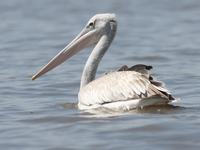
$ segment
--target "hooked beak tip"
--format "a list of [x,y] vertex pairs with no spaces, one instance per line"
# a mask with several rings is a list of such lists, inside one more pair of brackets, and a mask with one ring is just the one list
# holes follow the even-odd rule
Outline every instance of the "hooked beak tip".
[[32,76],[30,80],[33,81],[35,80],[35,76]]

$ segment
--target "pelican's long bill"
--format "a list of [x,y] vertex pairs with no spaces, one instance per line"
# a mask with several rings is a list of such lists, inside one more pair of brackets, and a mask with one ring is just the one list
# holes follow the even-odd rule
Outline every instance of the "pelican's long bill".
[[83,49],[98,42],[99,39],[93,37],[98,33],[98,30],[93,29],[93,30],[90,29],[86,26],[84,30],[68,45],[59,53],[47,64],[35,75],[31,78],[32,81],[46,73],[59,65],[77,53]]

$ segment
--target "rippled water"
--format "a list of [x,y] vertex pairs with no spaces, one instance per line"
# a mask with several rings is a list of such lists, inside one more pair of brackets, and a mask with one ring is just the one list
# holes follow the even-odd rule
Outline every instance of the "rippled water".
[[[114,150],[119,149],[178,149],[200,149],[200,85],[200,42],[200,3],[196,0],[165,1],[153,0],[144,0],[140,1],[132,0],[123,1],[119,0],[84,1],[46,0],[41,1],[19,0],[2,0],[0,4],[0,16],[1,20],[0,27],[0,71],[0,145],[1,149],[18,149],[22,150],[35,149],[39,150],[104,149]],[[118,21],[118,29],[116,37],[109,50],[99,66],[97,77],[107,71],[115,70],[125,64],[129,66],[141,63],[155,66],[151,73],[166,83],[166,87],[170,90],[175,97],[182,97],[181,101],[168,106],[150,107],[143,109],[137,109],[127,112],[112,112],[104,111],[104,118],[99,118],[98,112],[91,113],[76,110],[77,96],[82,69],[92,47],[86,49],[52,71],[33,82],[29,81],[31,77],[74,38],[82,29],[90,18],[95,14],[104,12],[116,13]]]

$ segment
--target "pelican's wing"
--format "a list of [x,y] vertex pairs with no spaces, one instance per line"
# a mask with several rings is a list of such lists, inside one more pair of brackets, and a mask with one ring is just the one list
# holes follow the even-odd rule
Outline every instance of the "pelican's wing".
[[155,95],[162,95],[162,96],[167,98],[165,95],[153,86],[152,86],[150,81],[144,77],[140,73],[133,71],[121,71],[117,72],[113,72],[99,78],[91,82],[85,86],[81,89],[78,96],[79,98],[79,102],[83,104],[88,106],[96,104],[102,104],[119,101],[124,101],[134,99],[139,99]]

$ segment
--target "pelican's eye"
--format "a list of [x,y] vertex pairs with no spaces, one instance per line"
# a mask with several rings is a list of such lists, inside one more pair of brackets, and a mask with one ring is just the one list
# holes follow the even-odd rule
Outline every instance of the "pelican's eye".
[[93,27],[94,23],[92,22],[90,22],[89,25],[91,27]]
[[90,29],[94,29],[94,22],[90,22],[87,27]]

